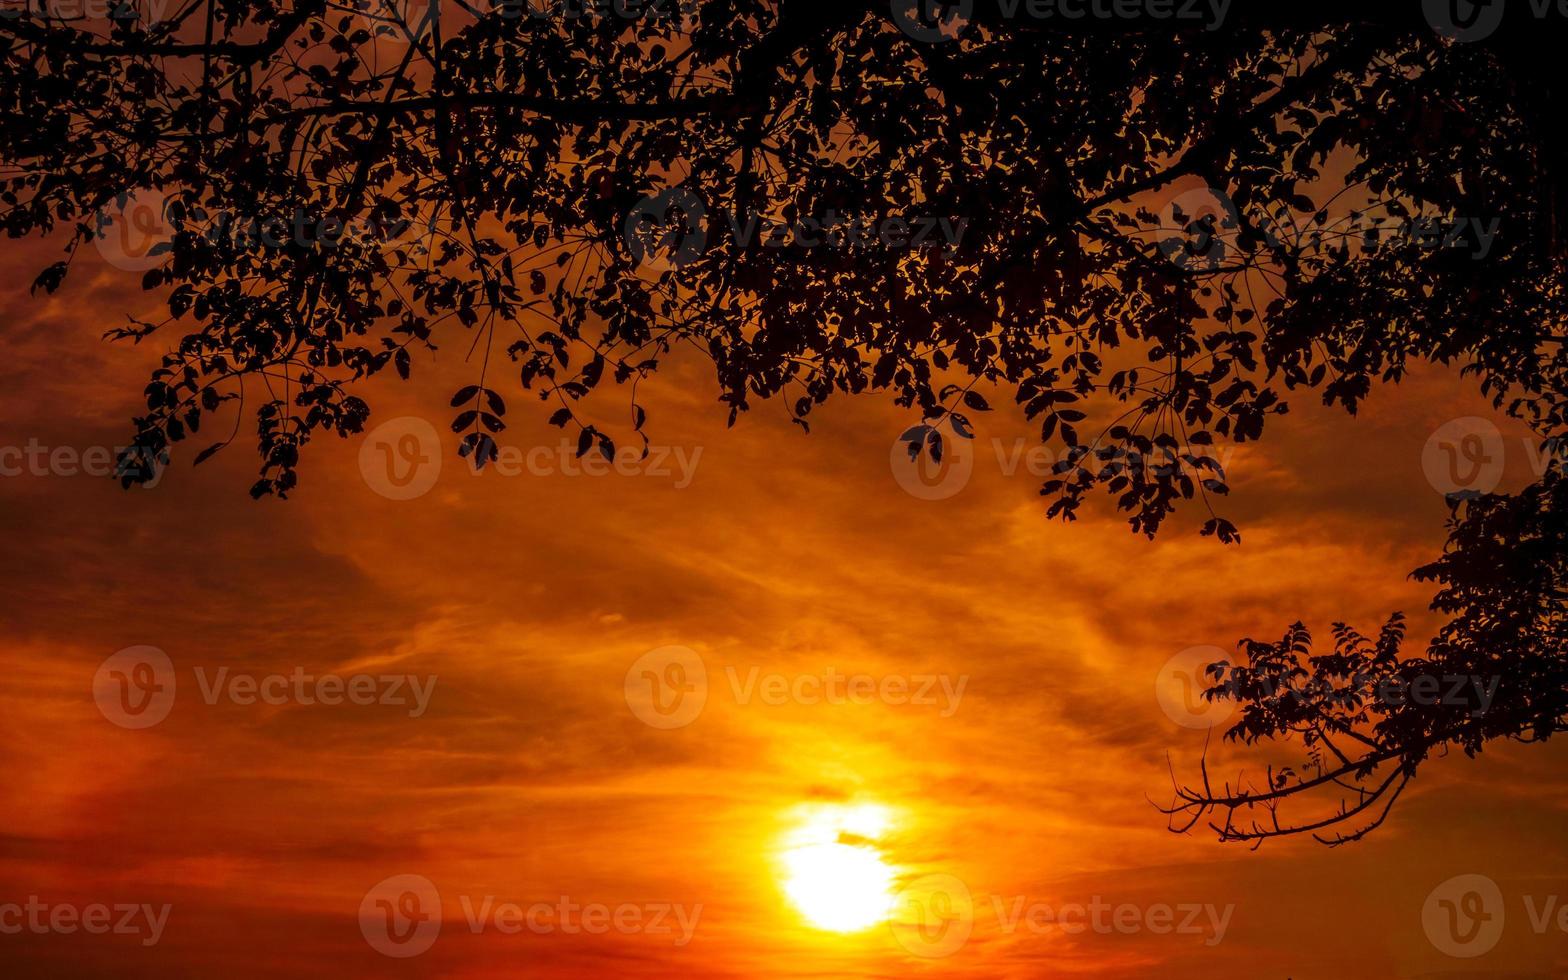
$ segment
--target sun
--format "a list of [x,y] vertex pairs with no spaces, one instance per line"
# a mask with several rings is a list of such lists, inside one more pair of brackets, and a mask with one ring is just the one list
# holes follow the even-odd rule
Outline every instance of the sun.
[[886,863],[876,841],[888,825],[887,809],[873,804],[806,807],[802,823],[787,839],[781,857],[784,893],[807,921],[819,929],[847,933],[863,930],[886,920],[893,907],[894,869]]
[[804,917],[816,927],[837,932],[855,932],[884,921],[892,905],[892,871],[874,848],[837,843],[798,847],[784,855],[789,874],[784,883],[785,892]]

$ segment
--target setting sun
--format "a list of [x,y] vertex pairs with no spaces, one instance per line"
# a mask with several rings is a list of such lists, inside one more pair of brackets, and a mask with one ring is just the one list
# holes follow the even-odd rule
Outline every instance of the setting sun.
[[799,828],[788,837],[781,859],[784,869],[783,891],[806,920],[818,928],[838,932],[859,932],[884,920],[892,908],[894,870],[884,860],[876,839],[888,825],[887,809],[874,805],[817,807],[809,810]]

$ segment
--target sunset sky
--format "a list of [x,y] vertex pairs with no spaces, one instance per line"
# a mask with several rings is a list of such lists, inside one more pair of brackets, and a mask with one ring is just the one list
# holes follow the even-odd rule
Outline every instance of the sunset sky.
[[[1229,515],[1245,535],[1239,548],[1198,537],[1202,508],[1187,507],[1150,543],[1097,495],[1074,526],[1047,521],[1034,475],[1004,471],[1033,432],[1009,403],[981,420],[970,482],[947,499],[925,500],[901,487],[890,459],[899,432],[920,420],[873,396],[829,402],[804,435],[777,403],[764,403],[729,430],[704,364],[677,360],[641,393],[667,473],[568,474],[547,409],[515,397],[504,442],[543,463],[475,478],[455,455],[447,397],[473,374],[460,339],[417,364],[411,384],[384,375],[367,392],[376,425],[415,416],[443,433],[438,476],[420,497],[391,499],[383,466],[414,422],[348,442],[318,437],[291,500],[248,498],[256,461],[247,439],[192,470],[205,431],[150,491],[46,467],[0,478],[0,516],[7,541],[0,706],[0,904],[169,906],[157,935],[16,928],[0,934],[0,976],[1214,977],[1219,978],[1558,977],[1568,973],[1568,931],[1533,928],[1530,911],[1568,900],[1568,746],[1493,746],[1479,759],[1433,759],[1378,834],[1344,849],[1278,840],[1255,852],[1165,830],[1171,776],[1195,773],[1205,732],[1176,723],[1155,695],[1165,664],[1187,649],[1278,636],[1298,618],[1323,637],[1339,618],[1368,631],[1404,609],[1418,651],[1436,623],[1409,571],[1440,553],[1446,505],[1422,466],[1423,444],[1452,419],[1493,419],[1507,449],[1506,490],[1531,478],[1525,431],[1493,411],[1468,382],[1433,369],[1377,393],[1357,420],[1305,400],[1230,459]],[[146,377],[168,340],[112,346],[100,334],[159,303],[89,251],[58,294],[29,297],[24,288],[60,242],[6,248],[0,446],[87,449],[125,444]],[[1507,912],[1501,939],[1484,957],[1454,958],[1434,944],[1422,914],[1435,888],[1468,873],[1496,882]],[[212,679],[222,676],[415,677],[426,704],[248,704]],[[177,684],[166,720],[125,728],[95,698],[95,674],[114,653],[143,645],[166,653]],[[441,899],[422,953],[375,941],[377,909],[406,909],[422,878]],[[692,718],[659,713],[670,693],[638,684],[691,683],[705,671],[707,695]],[[1054,919],[1094,902],[1124,925],[1070,930]],[[1210,770],[1231,775],[1267,756],[1213,744]],[[875,696],[828,699],[833,677],[869,677]],[[595,403],[606,424],[622,424],[626,403],[607,391]],[[583,930],[571,907],[605,909],[608,931]]]

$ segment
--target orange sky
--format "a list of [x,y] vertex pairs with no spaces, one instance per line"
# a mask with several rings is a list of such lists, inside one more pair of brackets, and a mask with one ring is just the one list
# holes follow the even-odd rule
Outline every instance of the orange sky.
[[[472,374],[453,341],[406,386],[387,378],[368,392],[376,422],[421,415],[445,433],[441,471],[428,494],[402,501],[377,493],[376,447],[317,441],[293,500],[249,500],[255,458],[245,440],[195,471],[184,454],[154,490],[125,492],[109,481],[47,473],[0,477],[5,563],[0,809],[0,975],[13,976],[1295,977],[1562,976],[1568,969],[1568,932],[1533,929],[1529,910],[1568,900],[1564,747],[1504,748],[1430,763],[1379,834],[1348,849],[1278,841],[1255,853],[1169,832],[1148,799],[1168,798],[1167,751],[1180,771],[1197,764],[1204,736],[1171,721],[1154,694],[1163,664],[1184,649],[1278,635],[1298,617],[1322,634],[1339,617],[1368,630],[1403,608],[1425,642],[1429,589],[1405,577],[1441,547],[1444,506],[1421,469],[1422,443],[1447,420],[1494,413],[1458,379],[1432,370],[1376,396],[1358,421],[1297,400],[1261,443],[1232,455],[1230,515],[1246,537],[1238,549],[1197,537],[1201,511],[1188,507],[1153,544],[1133,535],[1103,497],[1073,527],[1045,521],[1033,476],[1003,474],[991,440],[1029,439],[1029,428],[1009,409],[984,417],[971,482],[949,500],[917,500],[893,479],[888,450],[911,418],[873,396],[828,404],[806,437],[769,403],[729,430],[700,364],[677,365],[646,392],[654,443],[672,448],[668,475],[469,474],[454,456],[445,397]],[[146,373],[169,337],[133,349],[99,342],[102,331],[156,305],[127,274],[86,255],[56,296],[5,295],[0,446],[86,449],[124,443]],[[884,819],[841,840],[887,867],[907,900],[932,882],[961,881],[974,910],[968,939],[937,956],[886,923],[849,935],[814,928],[785,894],[790,842],[871,808]],[[434,676],[427,705],[250,704],[202,689],[224,667],[232,675]],[[178,685],[166,720],[138,731],[115,724],[94,700],[94,675],[112,653],[143,644],[167,653]],[[1445,955],[1422,922],[1432,890],[1461,873],[1496,882],[1507,917],[1497,946],[1474,960]],[[440,932],[418,956],[386,957],[362,933],[361,910],[396,875],[427,878],[441,898]],[[644,725],[627,690],[639,657],[672,645],[700,659],[709,680],[701,713],[679,728]],[[937,703],[772,703],[748,677],[821,678],[829,673],[947,683]],[[169,907],[157,936],[7,927],[6,903]],[[515,930],[474,912],[563,901],[645,923],[592,935],[553,912]],[[513,397],[509,446],[554,448],[561,437],[526,398]],[[1102,901],[1136,925],[1068,932],[1039,913]],[[23,284],[48,260],[51,241],[4,252],[6,281]],[[1510,456],[1505,488],[1529,477],[1521,430],[1500,421]],[[1164,934],[1152,925],[1160,908],[1205,910],[1198,929]],[[600,397],[607,422],[625,405]],[[1219,749],[1230,770],[1250,757]]]

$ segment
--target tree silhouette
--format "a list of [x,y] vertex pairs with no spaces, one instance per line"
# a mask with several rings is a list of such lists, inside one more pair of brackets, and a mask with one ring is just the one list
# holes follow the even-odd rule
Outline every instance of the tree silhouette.
[[[68,244],[34,285],[54,292],[79,253],[145,221],[148,196],[168,237],[137,257],[169,317],[109,328],[116,339],[180,334],[151,380],[122,479],[143,482],[215,414],[257,420],[258,496],[294,490],[302,451],[316,433],[356,434],[371,415],[354,384],[390,367],[405,379],[437,343],[465,344],[475,375],[452,399],[461,453],[478,467],[495,458],[510,399],[531,390],[585,453],[615,454],[615,439],[648,439],[636,385],[681,349],[711,360],[731,423],[756,401],[777,397],[800,425],[835,392],[885,391],[919,419],[905,435],[912,453],[940,456],[947,440],[972,437],[988,391],[1010,393],[1062,459],[1042,488],[1049,515],[1069,519],[1098,487],[1149,536],[1183,500],[1209,508],[1203,533],[1233,543],[1240,533],[1212,507],[1228,491],[1212,446],[1255,439],[1296,391],[1354,411],[1378,384],[1398,382],[1412,360],[1456,365],[1502,408],[1533,425],[1555,463],[1565,426],[1563,330],[1568,167],[1555,16],[1430,3],[806,3],[801,0],[438,0],[116,2],[94,20],[33,2],[0,15],[5,227],[11,238],[60,231]],[[1545,739],[1563,726],[1561,478],[1555,465],[1520,495],[1457,498],[1446,554],[1418,574],[1442,585],[1435,606],[1453,617],[1422,658],[1401,658],[1397,618],[1374,639],[1338,627],[1333,653],[1314,657],[1304,628],[1215,669],[1213,695],[1244,706],[1232,739],[1301,742],[1305,762],[1269,772],[1267,785],[1177,787],[1177,828],[1210,818],[1223,840],[1309,832],[1344,841],[1377,824],[1427,754],[1454,744],[1473,754],[1492,738]],[[1501,678],[1486,703],[1386,697],[1389,683],[1434,674]],[[613,385],[631,404],[625,431],[607,431],[579,417],[584,400]],[[1346,793],[1326,817],[1279,818],[1280,804]],[[198,463],[234,439],[233,431],[194,454]]]

